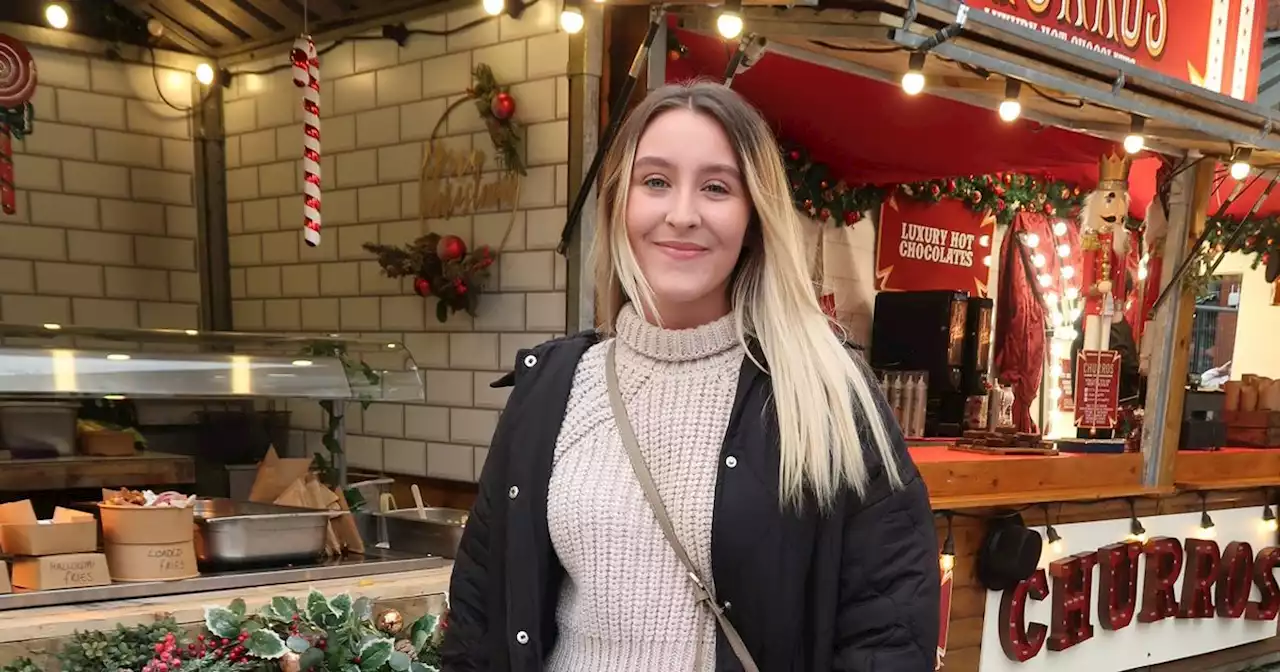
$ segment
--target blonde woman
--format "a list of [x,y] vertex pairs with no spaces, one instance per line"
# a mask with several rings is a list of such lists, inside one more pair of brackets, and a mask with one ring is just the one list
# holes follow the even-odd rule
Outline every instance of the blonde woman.
[[800,220],[793,208],[776,141],[758,112],[736,94],[717,84],[669,86],[653,92],[630,114],[604,164],[595,254],[597,285],[607,298],[601,328],[521,351],[507,383],[515,385],[493,441],[453,574],[442,668],[447,671],[610,672],[814,671],[927,672],[934,669],[939,622],[938,548],[926,490],[866,365],[841,342],[817,304]]

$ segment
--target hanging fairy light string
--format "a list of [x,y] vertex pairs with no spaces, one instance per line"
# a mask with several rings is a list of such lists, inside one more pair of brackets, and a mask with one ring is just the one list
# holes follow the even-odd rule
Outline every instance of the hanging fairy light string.
[[1038,271],[1038,281],[1048,314],[1051,333],[1049,346],[1050,360],[1047,372],[1047,379],[1052,408],[1057,410],[1063,395],[1062,378],[1067,374],[1062,363],[1069,358],[1071,345],[1077,336],[1075,325],[1081,312],[1081,296],[1077,286],[1076,269],[1071,260],[1073,249],[1070,224],[1064,220],[1056,220],[1050,227],[1048,240],[1042,241],[1038,235],[1031,233],[1023,235],[1022,242],[1032,250],[1032,260]]
[[321,199],[319,62],[318,54],[313,41],[307,30],[308,8],[304,0],[304,33],[295,40],[291,54],[293,79],[295,86],[303,89],[303,118],[304,130],[303,169],[304,241],[311,247],[319,246],[321,238]]

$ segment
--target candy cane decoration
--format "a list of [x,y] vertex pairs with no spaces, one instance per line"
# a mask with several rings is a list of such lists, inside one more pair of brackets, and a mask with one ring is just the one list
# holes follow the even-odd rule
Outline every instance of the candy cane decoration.
[[319,68],[318,54],[310,37],[302,36],[295,41],[292,52],[294,85],[303,88],[304,134],[303,168],[304,172],[304,239],[309,246],[319,246],[320,240],[321,218],[320,115]]
[[30,130],[31,108],[30,101],[37,83],[36,66],[34,60],[24,45],[16,39],[0,33],[0,209],[7,214],[16,214],[16,195],[14,185],[11,137],[11,131],[20,138]]

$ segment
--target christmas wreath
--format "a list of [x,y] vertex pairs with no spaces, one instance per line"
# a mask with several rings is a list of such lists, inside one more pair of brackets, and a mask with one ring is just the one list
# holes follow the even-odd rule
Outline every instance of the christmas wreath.
[[369,243],[364,244],[364,249],[375,254],[384,273],[390,278],[413,277],[413,290],[421,297],[433,296],[439,299],[436,309],[437,319],[443,324],[451,313],[463,311],[474,317],[481,292],[490,275],[490,269],[496,258],[490,247],[484,245],[468,251],[464,241],[456,235],[441,235],[432,233],[422,236],[405,246],[393,246]]

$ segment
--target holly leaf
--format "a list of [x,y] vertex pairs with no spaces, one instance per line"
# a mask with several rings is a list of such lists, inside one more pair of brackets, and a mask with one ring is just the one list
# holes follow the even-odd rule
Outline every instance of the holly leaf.
[[284,655],[287,650],[286,643],[274,631],[263,629],[252,633],[244,644],[246,651],[255,657],[270,660],[278,659]]
[[330,609],[337,617],[338,623],[343,623],[350,619],[352,612],[352,599],[350,595],[344,593],[336,596],[330,600],[329,605]]
[[317,624],[323,624],[335,614],[328,600],[318,591],[312,589],[309,594],[307,600],[307,613],[311,621]]
[[373,601],[366,597],[363,597],[356,600],[353,604],[352,609],[352,613],[355,618],[362,622],[370,620],[373,613]]
[[441,323],[446,323],[448,316],[448,305],[442,300],[437,302],[436,313],[437,320]]
[[394,641],[386,638],[380,638],[369,642],[362,646],[359,653],[360,663],[360,671],[365,672],[374,672],[388,662],[394,650]]
[[438,626],[440,618],[439,614],[431,614],[429,613],[416,620],[411,627],[410,632],[410,639],[416,650],[421,651],[429,640],[430,641]]
[[285,645],[292,651],[299,654],[307,652],[311,647],[309,642],[303,638],[295,635],[288,638]]
[[411,662],[410,672],[439,672],[439,668],[419,662]]
[[400,651],[394,651],[389,658],[388,663],[392,670],[399,672],[407,672],[411,667],[411,660],[408,655]]
[[272,598],[271,605],[274,612],[279,619],[288,621],[292,620],[293,616],[299,613],[299,607],[296,598],[277,596]]
[[218,607],[207,607],[205,611],[205,626],[208,631],[221,638],[233,638],[239,635],[241,618],[229,609]]
[[245,601],[240,598],[236,598],[230,603],[229,608],[233,613],[242,618],[245,616],[247,607]]
[[318,648],[312,647],[301,653],[299,660],[299,669],[306,670],[322,665],[324,658],[324,651]]

